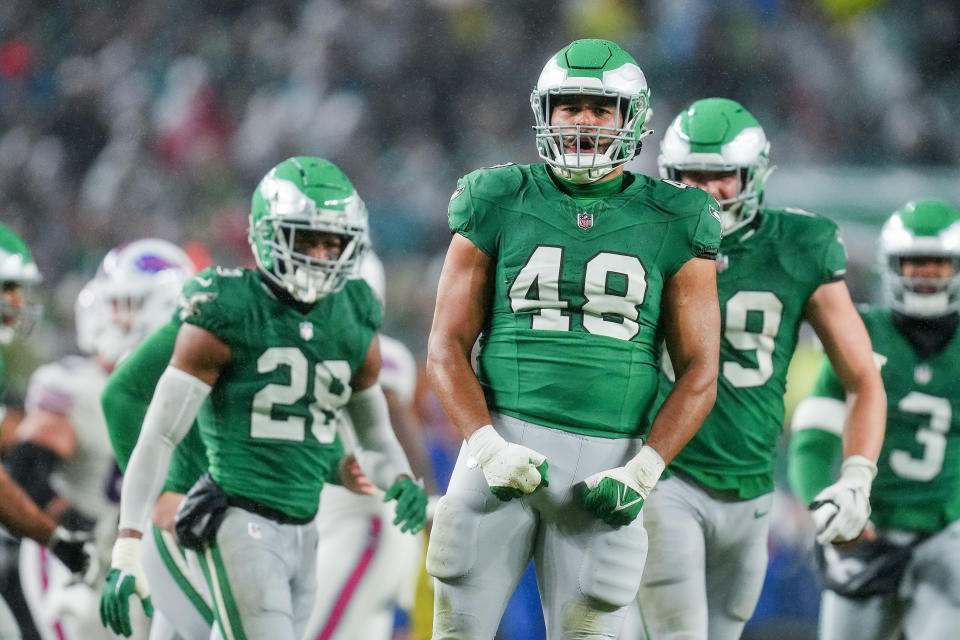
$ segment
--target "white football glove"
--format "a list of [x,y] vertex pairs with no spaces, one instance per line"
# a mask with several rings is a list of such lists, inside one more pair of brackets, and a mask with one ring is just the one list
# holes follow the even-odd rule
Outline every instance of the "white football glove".
[[629,524],[638,516],[647,497],[664,470],[665,464],[658,452],[649,446],[643,446],[637,454],[623,466],[596,473],[585,479],[582,494],[584,506],[591,513],[612,526],[621,526]]
[[467,443],[470,454],[478,463],[493,494],[498,498],[505,501],[531,493],[539,487],[548,485],[546,457],[526,447],[505,441],[494,429],[491,425],[485,425],[473,433]]
[[869,500],[871,485],[877,471],[876,464],[861,455],[853,455],[844,460],[841,469],[841,476],[839,480],[819,493],[809,507],[817,532],[816,541],[824,545],[832,543],[847,542],[855,539],[860,535],[867,523],[871,512]]

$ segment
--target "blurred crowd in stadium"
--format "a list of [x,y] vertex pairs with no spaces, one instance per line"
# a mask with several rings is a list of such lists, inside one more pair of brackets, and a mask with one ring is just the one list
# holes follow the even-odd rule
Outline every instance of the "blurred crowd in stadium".
[[[739,99],[763,122],[781,173],[793,166],[857,165],[868,170],[907,166],[936,172],[960,164],[960,129],[955,125],[960,95],[960,6],[952,0],[899,3],[876,0],[648,0],[544,1],[474,0],[136,1],[97,0],[46,2],[7,0],[0,7],[0,219],[25,237],[44,276],[45,320],[8,374],[9,393],[20,391],[33,366],[74,349],[73,299],[105,251],[127,240],[152,235],[182,244],[199,262],[249,266],[246,232],[249,193],[262,172],[286,156],[305,153],[332,159],[350,176],[369,207],[374,246],[388,273],[386,329],[423,357],[440,261],[448,239],[445,210],[458,176],[485,165],[536,160],[528,98],[532,83],[548,55],[572,38],[598,36],[615,40],[635,54],[651,86],[654,134],[630,169],[656,175],[656,147],[670,117],[695,98],[716,95]],[[803,569],[773,554],[771,588],[805,579]],[[426,397],[422,410],[426,424],[442,424],[442,411]],[[781,598],[807,616],[817,604],[796,597]],[[433,437],[451,447],[456,438],[437,431]],[[864,301],[870,292],[853,285],[853,298]],[[950,195],[899,193],[893,206],[917,195]]]

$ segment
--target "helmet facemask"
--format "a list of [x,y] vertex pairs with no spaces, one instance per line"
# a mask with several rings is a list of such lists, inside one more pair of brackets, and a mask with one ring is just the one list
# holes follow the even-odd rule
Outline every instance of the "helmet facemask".
[[[531,95],[531,105],[535,118],[535,134],[539,156],[562,177],[577,183],[590,183],[599,180],[627,162],[640,150],[642,138],[652,132],[642,128],[649,111],[649,92],[642,72],[634,60],[614,43],[602,40],[578,40],[562,50],[547,62]],[[592,125],[554,125],[551,121],[554,107],[576,96],[611,99],[617,115],[617,126],[599,127]],[[576,139],[576,148],[571,152],[566,152],[564,140]]]
[[762,203],[763,187],[773,168],[769,162],[769,143],[762,128],[753,116],[735,101],[718,98],[710,98],[697,101],[673,120],[662,141],[658,162],[661,177],[682,183],[684,172],[707,172],[717,174],[734,174],[738,180],[734,196],[716,199],[721,206],[721,222],[725,235],[753,221]]
[[[928,200],[909,203],[899,210],[885,223],[881,233],[879,247],[879,260],[885,298],[891,308],[908,316],[922,318],[940,317],[960,310],[960,213],[939,201]],[[912,258],[918,260],[936,258],[948,260],[952,266],[952,274],[940,277],[904,276],[903,271],[904,262]]]
[[[266,277],[297,300],[308,304],[342,289],[350,278],[355,277],[358,265],[369,245],[366,210],[364,204],[344,175],[330,163],[308,158],[293,158],[280,164],[262,180],[255,193],[251,213],[250,239],[258,265]],[[309,231],[333,234],[341,238],[339,255],[332,259],[313,258],[301,248],[297,237]]]

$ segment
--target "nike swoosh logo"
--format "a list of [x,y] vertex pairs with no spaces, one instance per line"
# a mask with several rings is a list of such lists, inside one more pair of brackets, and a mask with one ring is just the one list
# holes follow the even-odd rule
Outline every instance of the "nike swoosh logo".
[[755,519],[759,519],[766,516],[766,515],[770,512],[766,511],[761,512],[757,510],[755,510],[753,516]]
[[196,281],[203,287],[209,287],[212,283],[212,279],[200,278],[202,277],[197,276],[196,278],[195,276]]
[[643,501],[643,498],[639,497],[639,496],[635,499],[625,503],[624,500],[627,488],[628,487],[622,486],[618,491],[616,511],[623,510]]

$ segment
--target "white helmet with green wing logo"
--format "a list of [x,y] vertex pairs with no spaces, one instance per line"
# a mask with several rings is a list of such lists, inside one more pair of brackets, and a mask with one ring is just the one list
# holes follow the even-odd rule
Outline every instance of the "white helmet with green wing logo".
[[683,172],[735,172],[738,179],[737,196],[720,200],[722,225],[725,234],[751,221],[761,205],[763,185],[773,168],[769,164],[769,143],[761,126],[754,116],[736,101],[723,98],[706,98],[695,102],[677,116],[668,128],[661,143],[658,164],[661,177],[680,182]]
[[[273,282],[288,292],[298,301],[309,303],[342,289],[348,279],[355,277],[358,265],[369,247],[367,210],[347,176],[330,161],[313,157],[292,157],[275,166],[261,181],[252,197],[249,238],[258,267]],[[339,255],[334,259],[318,259],[295,249],[297,234],[316,231],[339,235],[342,241]]]
[[[649,92],[644,74],[634,59],[613,42],[597,39],[584,39],[572,42],[548,60],[531,95],[531,104],[535,118],[536,141],[540,157],[563,177],[574,182],[585,183],[597,181],[628,161],[640,150],[642,137],[653,132],[642,129],[649,110]],[[598,127],[578,125],[553,126],[550,121],[553,108],[561,96],[589,95],[616,99],[616,111],[620,116],[620,127]],[[593,143],[581,151],[579,141],[575,153],[564,152],[563,139],[571,136],[590,138]]]
[[[937,317],[960,310],[960,212],[942,201],[929,199],[909,202],[893,213],[882,227],[879,243],[879,264],[887,303],[895,310],[913,317]],[[910,258],[948,258],[953,264],[952,275],[944,277],[904,277],[902,271],[902,260]]]

